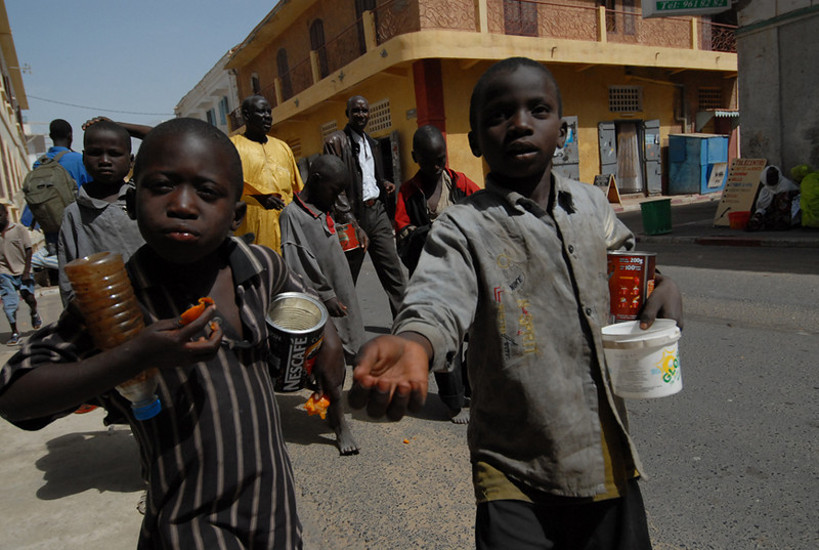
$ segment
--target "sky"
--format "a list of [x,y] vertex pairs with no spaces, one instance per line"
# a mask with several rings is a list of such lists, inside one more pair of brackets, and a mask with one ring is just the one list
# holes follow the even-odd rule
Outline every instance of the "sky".
[[69,2],[53,0],[4,0],[7,11],[29,105],[22,113],[34,133],[48,134],[48,123],[55,118],[63,118],[72,125],[74,132],[73,150],[82,150],[82,123],[101,114],[114,120],[153,126],[174,116],[173,109],[230,48],[242,42],[279,0],[74,0]]

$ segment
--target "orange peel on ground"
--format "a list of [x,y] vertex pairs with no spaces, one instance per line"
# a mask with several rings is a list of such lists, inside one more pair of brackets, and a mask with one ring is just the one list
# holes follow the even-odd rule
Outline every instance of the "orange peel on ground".
[[325,419],[330,402],[326,395],[322,395],[319,399],[315,399],[317,394],[312,394],[305,404],[305,408],[309,416],[310,415],[320,415],[321,419]]
[[191,307],[184,311],[180,316],[179,321],[181,326],[187,325],[197,319],[204,311],[207,307],[214,304],[213,298],[208,297],[202,297],[198,299],[198,304]]

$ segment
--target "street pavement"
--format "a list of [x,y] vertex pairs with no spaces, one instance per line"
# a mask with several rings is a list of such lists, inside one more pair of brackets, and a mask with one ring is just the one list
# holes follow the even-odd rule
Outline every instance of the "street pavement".
[[[99,410],[84,414],[73,414],[37,432],[24,432],[0,420],[0,479],[3,483],[0,495],[0,549],[30,550],[50,548],[81,549],[85,550],[135,547],[142,516],[137,513],[136,505],[143,488],[140,478],[136,444],[126,426],[107,428],[102,425],[103,413]],[[814,248],[819,248],[819,231],[803,229],[781,232],[752,233],[713,226],[712,222],[718,203],[718,196],[693,195],[672,198],[672,231],[663,235],[647,235],[642,226],[640,203],[647,199],[625,197],[620,205],[614,205],[618,215],[636,234],[639,242]],[[362,277],[377,289],[378,293],[360,293],[360,300],[369,336],[388,331],[389,312],[368,259]],[[36,290],[41,315],[46,323],[57,320],[62,307],[56,286]],[[307,536],[321,529],[308,506],[301,512]],[[31,334],[27,305],[21,303],[19,323],[23,336]],[[5,363],[16,349],[0,345],[0,362]],[[0,342],[4,342],[11,336],[4,318],[0,323]]]

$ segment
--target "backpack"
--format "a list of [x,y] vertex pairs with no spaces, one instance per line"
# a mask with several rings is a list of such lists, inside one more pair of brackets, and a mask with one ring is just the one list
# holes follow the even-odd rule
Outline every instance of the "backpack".
[[68,151],[63,151],[51,158],[44,156],[38,160],[39,165],[26,175],[22,188],[26,202],[30,209],[35,220],[40,226],[44,233],[54,233],[59,232],[65,207],[76,201],[78,189],[77,184],[66,169],[58,163],[60,159]]

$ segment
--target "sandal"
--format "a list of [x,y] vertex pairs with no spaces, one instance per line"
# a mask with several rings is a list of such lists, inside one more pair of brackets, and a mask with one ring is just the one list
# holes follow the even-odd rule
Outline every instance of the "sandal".
[[6,345],[10,346],[14,346],[19,344],[20,342],[20,338],[19,334],[15,333],[13,333],[11,337],[6,343]]
[[42,327],[43,323],[41,318],[39,314],[35,312],[31,314],[31,319],[32,327],[35,331],[36,330]]

